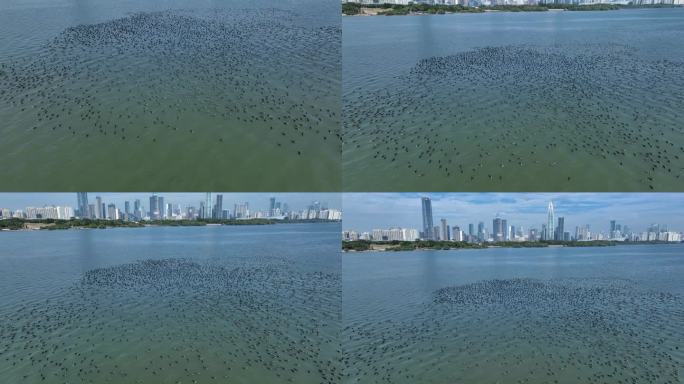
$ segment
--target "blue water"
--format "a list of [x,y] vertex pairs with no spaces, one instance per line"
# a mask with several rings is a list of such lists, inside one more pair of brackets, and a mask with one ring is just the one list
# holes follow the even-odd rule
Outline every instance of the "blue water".
[[475,250],[347,253],[343,254],[343,278],[344,350],[347,361],[346,382],[368,383],[389,381],[394,382],[511,382],[592,382],[617,383],[626,380],[641,382],[680,382],[684,366],[683,341],[684,245],[598,247],[596,248],[497,249]]
[[226,380],[240,383],[289,381],[318,383],[339,376],[339,317],[341,298],[339,243],[340,224],[284,224],[264,226],[182,227],[157,227],[122,229],[20,232],[1,233],[0,240],[0,354],[0,381],[5,382],[173,382]]

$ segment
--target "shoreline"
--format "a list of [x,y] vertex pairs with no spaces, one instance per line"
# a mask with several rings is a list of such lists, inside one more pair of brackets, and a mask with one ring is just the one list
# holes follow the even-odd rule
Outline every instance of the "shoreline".
[[254,226],[288,224],[300,224],[331,223],[340,222],[340,220],[321,220],[317,219],[305,220],[283,220],[261,219],[227,220],[177,220],[151,221],[147,222],[143,221],[120,221],[98,220],[61,220],[53,219],[39,220],[17,219],[8,219],[6,220],[0,220],[0,232],[23,232],[46,231],[71,230],[97,230],[123,228],[179,227],[205,227],[228,226]]
[[569,5],[559,4],[529,5],[510,5],[471,7],[456,5],[394,5],[386,9],[384,4],[372,4],[344,3],[342,9],[342,16],[356,16],[360,17],[377,16],[415,16],[461,14],[476,14],[507,12],[565,12],[612,11],[638,9],[684,8],[684,5],[670,4],[650,4],[638,5],[604,4]]
[[505,248],[513,249],[528,248],[597,248],[610,247],[624,245],[632,246],[645,245],[671,245],[682,244],[682,242],[648,241],[642,242],[613,241],[596,240],[596,241],[577,242],[573,241],[565,242],[521,242],[516,244],[515,242],[484,244],[480,243],[442,242],[431,242],[425,245],[421,246],[415,242],[378,242],[356,241],[342,241],[342,245],[341,252],[346,253],[387,252],[441,251],[462,250],[475,250]]

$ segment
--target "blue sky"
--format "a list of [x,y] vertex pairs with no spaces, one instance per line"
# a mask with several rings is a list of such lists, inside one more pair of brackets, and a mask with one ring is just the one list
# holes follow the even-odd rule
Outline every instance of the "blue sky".
[[[224,207],[232,210],[235,203],[248,201],[251,209],[264,210],[268,209],[270,197],[276,197],[277,201],[287,203],[291,209],[299,210],[308,207],[312,201],[319,201],[327,204],[329,208],[341,208],[340,194],[334,193],[222,193]],[[0,193],[0,208],[23,209],[28,206],[61,205],[68,205],[77,208],[76,193]],[[89,203],[95,201],[95,196],[101,196],[106,204],[113,202],[122,209],[126,200],[133,202],[136,199],[140,199],[144,207],[148,210],[150,192],[130,193],[89,192]],[[199,207],[199,203],[205,199],[205,193],[169,193],[157,192],[157,194],[164,197],[166,203],[189,205]]]
[[436,224],[441,218],[447,219],[449,225],[457,225],[467,229],[468,224],[483,221],[486,227],[491,231],[492,221],[497,215],[508,220],[509,225],[522,226],[527,230],[532,227],[541,228],[541,224],[545,222],[548,202],[553,199],[556,215],[565,217],[565,229],[573,233],[576,225],[590,224],[592,231],[608,231],[610,219],[614,219],[636,231],[640,231],[652,223],[666,224],[670,230],[684,231],[684,193],[677,194],[673,193],[427,193],[344,193],[343,198],[344,215],[343,228],[366,231],[376,228],[385,228],[397,226],[420,229],[422,225],[420,196],[429,196],[432,200],[434,220]]

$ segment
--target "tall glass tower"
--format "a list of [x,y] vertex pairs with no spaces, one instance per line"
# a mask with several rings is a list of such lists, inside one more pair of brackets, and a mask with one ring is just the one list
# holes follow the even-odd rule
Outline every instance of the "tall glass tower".
[[213,206],[212,205],[212,201],[211,192],[207,192],[206,194],[205,211],[205,219],[209,219],[212,218],[212,210]]
[[84,218],[90,218],[89,211],[89,206],[88,201],[87,192],[77,192],[77,200],[78,208],[79,212],[78,213],[79,217]]
[[547,219],[546,231],[545,240],[553,240],[554,238],[554,227],[555,229],[554,220],[554,206],[552,201],[550,201],[548,206]]
[[421,197],[422,207],[423,231],[424,238],[429,240],[433,240],[433,227],[434,229],[433,220],[433,216],[431,202],[430,198],[424,197],[422,199]]

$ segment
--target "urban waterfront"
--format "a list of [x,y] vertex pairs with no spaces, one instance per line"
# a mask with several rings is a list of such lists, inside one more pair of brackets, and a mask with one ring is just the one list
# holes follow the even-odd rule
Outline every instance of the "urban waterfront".
[[681,172],[684,167],[684,116],[681,111],[684,50],[684,8],[666,9],[635,9],[605,12],[557,12],[458,14],[414,17],[343,17],[343,157],[345,191],[425,191],[677,191],[682,184]]
[[339,223],[318,223],[269,226],[239,226],[118,228],[105,231],[92,230],[4,232],[0,241],[0,353],[0,382],[157,382],[234,383],[279,382],[315,383],[339,381],[341,377],[339,344],[341,293]]
[[185,0],[132,2],[127,0],[78,2],[9,0],[0,4],[0,115],[2,140],[0,144],[0,180],[14,191],[86,189],[96,187],[106,190],[151,190],[173,186],[175,190],[288,191],[339,191],[341,175],[340,95],[341,83],[339,2],[332,0],[260,1],[190,2]]
[[476,383],[681,383],[684,366],[684,288],[681,277],[684,273],[684,244],[668,245],[619,246],[602,248],[485,249],[479,250],[349,253],[343,255],[343,345],[345,368],[344,381],[350,383],[436,383],[453,382]]

